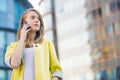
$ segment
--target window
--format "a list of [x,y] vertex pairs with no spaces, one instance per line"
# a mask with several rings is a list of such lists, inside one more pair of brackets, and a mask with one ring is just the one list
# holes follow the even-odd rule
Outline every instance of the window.
[[[6,33],[7,38],[6,36],[7,40],[6,38],[7,42],[6,45],[9,45],[10,43],[15,41],[16,40],[16,36],[15,33],[9,32]],[[11,36],[12,36],[12,37],[11,38]]]
[[94,30],[91,30],[89,33],[89,35],[90,39],[91,39],[95,38],[96,34]]
[[8,32],[0,31],[0,68],[2,66],[6,66],[5,62],[4,64],[4,60],[5,50],[7,45],[11,43],[9,42],[15,41],[15,34],[13,33]]
[[117,20],[117,23],[116,21],[114,25],[115,29],[115,33],[118,34],[119,34],[120,26],[120,24]]
[[0,80],[6,80],[6,74],[4,70],[0,70]]
[[120,78],[120,67],[117,67],[116,74],[117,72],[117,80],[119,80]]
[[94,18],[96,19],[98,15],[100,18],[102,16],[102,12],[101,8],[96,9],[98,10],[93,10],[93,12],[92,13]]
[[[14,15],[15,13],[14,21],[15,19],[15,27],[17,30],[19,23],[20,17],[22,13],[25,9],[25,8],[22,4],[22,3],[16,1],[15,4],[14,11],[15,9]],[[26,4],[26,6],[27,6],[27,5]]]
[[97,13],[100,15],[98,16],[102,16],[102,12],[101,8],[98,8]]
[[92,11],[92,15],[95,19],[97,14],[96,11],[97,10],[94,10]]
[[5,27],[7,25],[7,21],[6,23],[7,19],[7,13],[5,12],[0,12],[0,27]]
[[112,24],[113,32],[113,34],[117,33],[115,31],[115,24]]
[[107,37],[114,35],[113,34],[113,25],[107,25],[106,28],[106,33]]
[[106,37],[106,33],[105,28],[103,25],[100,30],[101,30],[100,35],[101,33],[101,37],[105,38]]
[[0,47],[1,49],[5,48],[6,42],[7,42],[5,38],[6,37],[5,32],[1,31],[0,32]]
[[107,16],[110,15],[110,11],[109,4],[106,4],[106,5],[102,7],[102,9],[103,15]]
[[120,0],[117,0],[117,7],[119,11],[120,9]]
[[116,10],[116,5],[115,1],[112,1],[110,4],[110,12],[115,12],[116,11],[115,8]]
[[112,76],[111,80],[116,80],[116,69],[114,67],[112,70]]
[[5,12],[7,11],[7,0],[1,0],[0,3],[0,11]]
[[90,13],[87,14],[87,18],[90,22],[93,18],[92,17],[92,14]]

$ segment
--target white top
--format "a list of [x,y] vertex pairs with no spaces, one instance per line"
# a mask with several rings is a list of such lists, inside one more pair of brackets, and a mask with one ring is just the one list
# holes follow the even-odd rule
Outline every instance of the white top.
[[34,76],[35,72],[34,68],[35,70],[34,65],[34,49],[32,48],[25,48],[24,51],[24,55],[23,56],[25,65],[24,63],[24,79],[22,80],[35,80],[35,74]]

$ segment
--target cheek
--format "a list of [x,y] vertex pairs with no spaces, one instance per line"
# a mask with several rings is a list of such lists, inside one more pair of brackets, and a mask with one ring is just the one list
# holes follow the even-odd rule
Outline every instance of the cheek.
[[35,27],[36,26],[31,26],[31,29],[37,31],[41,28],[39,26]]
[[37,30],[41,29],[40,28],[40,26],[38,26]]
[[40,26],[36,27],[36,28],[37,32],[40,28]]
[[38,24],[41,25],[41,22],[39,20]]

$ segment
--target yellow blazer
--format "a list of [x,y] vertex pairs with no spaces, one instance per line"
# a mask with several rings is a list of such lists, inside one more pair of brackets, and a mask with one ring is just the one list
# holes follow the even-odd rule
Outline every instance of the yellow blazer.
[[[35,45],[34,48],[35,66],[35,80],[51,80],[52,78],[52,74],[57,71],[58,72],[62,72],[62,69],[57,58],[56,53],[54,46],[49,40],[43,39],[42,43],[38,44]],[[13,69],[12,73],[11,80],[23,80],[24,65],[24,61],[23,58],[21,64],[18,68],[14,69]],[[5,56],[5,59],[11,56],[12,55],[14,50],[18,44],[18,42],[12,42],[7,48]]]

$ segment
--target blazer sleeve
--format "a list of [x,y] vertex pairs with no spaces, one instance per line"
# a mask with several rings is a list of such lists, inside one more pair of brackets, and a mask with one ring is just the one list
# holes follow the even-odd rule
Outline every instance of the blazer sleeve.
[[62,79],[63,79],[63,74],[62,69],[58,60],[56,54],[55,48],[52,42],[49,41],[49,47],[50,61],[50,70],[52,74],[52,76],[56,76]]
[[7,47],[5,55],[5,62],[11,69],[12,67],[10,65],[10,58],[13,53],[14,49],[16,48],[17,44],[16,42],[13,42],[8,46]]

